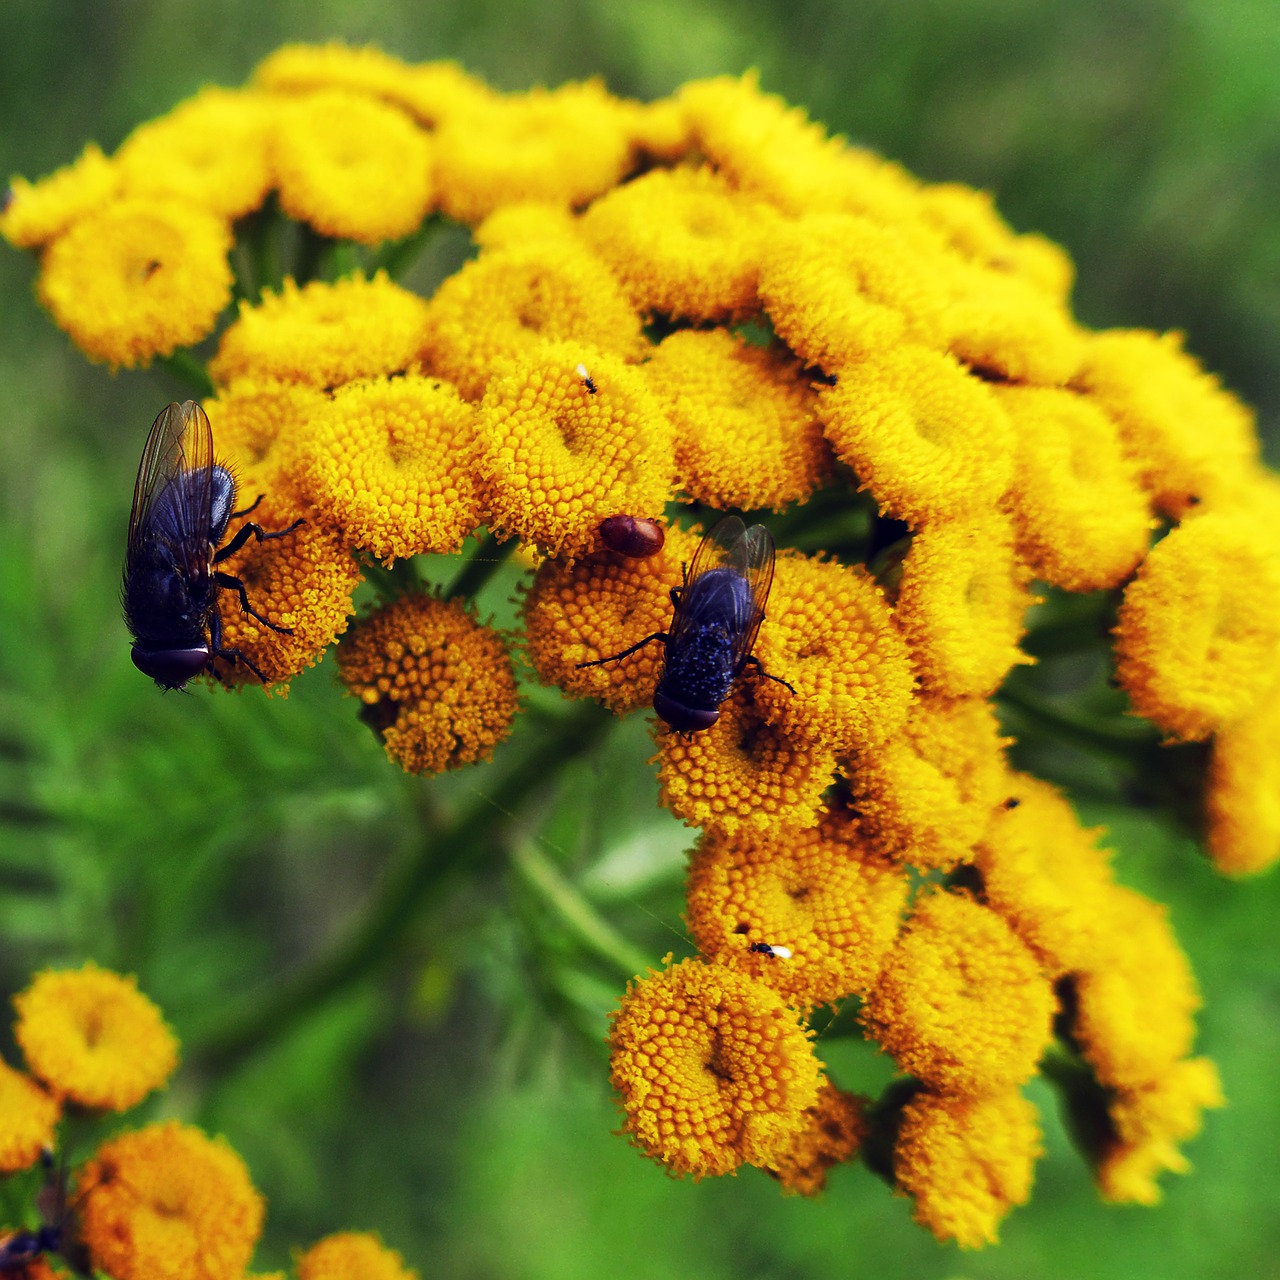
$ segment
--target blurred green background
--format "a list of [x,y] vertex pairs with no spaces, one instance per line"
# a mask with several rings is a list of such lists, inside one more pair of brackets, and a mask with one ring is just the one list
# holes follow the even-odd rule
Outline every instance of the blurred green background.
[[[290,1247],[339,1228],[377,1229],[428,1277],[642,1278],[1280,1276],[1280,1105],[1271,1075],[1280,1052],[1280,966],[1274,949],[1277,877],[1237,886],[1210,875],[1187,840],[1150,816],[1093,805],[1084,816],[1112,823],[1122,877],[1167,902],[1206,993],[1200,1047],[1220,1062],[1231,1104],[1190,1148],[1195,1174],[1171,1180],[1157,1210],[1103,1207],[1040,1090],[1049,1141],[1032,1204],[1007,1221],[1002,1247],[962,1258],[910,1224],[908,1207],[860,1168],[838,1170],[821,1201],[784,1200],[758,1172],[698,1185],[673,1182],[617,1138],[600,1033],[625,975],[590,952],[556,904],[557,875],[656,963],[666,950],[682,951],[679,880],[686,833],[657,809],[644,724],[637,719],[559,775],[534,808],[501,813],[501,768],[528,746],[518,737],[488,766],[421,788],[392,769],[335,688],[330,663],[299,680],[288,700],[209,693],[163,697],[130,666],[117,600],[123,531],[142,438],[159,406],[186,393],[160,373],[111,375],[78,356],[32,300],[33,262],[0,252],[0,990],[15,992],[36,966],[91,958],[138,974],[188,1045],[188,1065],[150,1114],[177,1114],[229,1135],[271,1203],[260,1265],[284,1265]],[[473,0],[463,3],[31,1],[0,6],[0,170],[36,177],[71,159],[90,138],[112,150],[131,128],[208,82],[241,83],[256,61],[284,40],[370,40],[409,60],[454,57],[504,89],[599,74],[619,93],[660,97],[688,78],[760,67],[764,86],[926,177],[988,187],[1015,228],[1040,230],[1066,245],[1078,263],[1077,312],[1088,324],[1183,328],[1191,349],[1257,408],[1269,441],[1280,421],[1280,87],[1280,7],[1271,0],[622,0]],[[495,835],[366,975],[247,1052],[220,1060],[208,1052],[233,1012],[336,943],[418,832],[424,789],[433,805],[492,814]],[[843,1085],[877,1087],[886,1063],[844,1042],[822,1047]],[[509,577],[481,597],[500,621],[511,616]]]

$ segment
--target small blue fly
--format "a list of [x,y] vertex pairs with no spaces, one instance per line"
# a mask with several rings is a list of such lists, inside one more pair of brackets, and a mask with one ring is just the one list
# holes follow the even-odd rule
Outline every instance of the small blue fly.
[[788,682],[766,672],[751,652],[761,623],[774,572],[775,548],[771,535],[763,525],[746,526],[738,516],[728,516],[705,535],[684,575],[683,586],[671,589],[673,616],[668,631],[653,633],[619,653],[578,666],[589,667],[619,660],[655,641],[663,642],[666,656],[653,698],[654,711],[675,731],[686,734],[703,731],[716,724],[720,708],[744,667],[750,663],[765,677],[795,692]]

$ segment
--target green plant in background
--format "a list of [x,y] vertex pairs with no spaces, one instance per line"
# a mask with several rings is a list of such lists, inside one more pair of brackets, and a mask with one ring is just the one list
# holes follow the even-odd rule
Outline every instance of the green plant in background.
[[[1012,235],[974,192],[923,185],[867,153],[837,144],[746,82],[708,81],[646,108],[587,86],[503,98],[444,63],[412,67],[367,51],[297,48],[268,59],[248,92],[211,91],[135,134],[111,161],[91,151],[62,176],[15,193],[4,228],[18,242],[48,237],[40,293],[88,353],[120,365],[161,357],[203,394],[219,443],[267,528],[307,519],[297,538],[247,550],[229,564],[286,637],[220,603],[226,638],[274,683],[289,681],[343,631],[358,588],[367,606],[338,647],[339,671],[394,759],[420,773],[471,763],[508,738],[479,793],[416,788],[404,855],[341,943],[312,954],[275,987],[220,1002],[187,1040],[198,1060],[223,1071],[353,992],[454,883],[505,851],[534,911],[532,976],[560,1020],[599,1034],[600,988],[584,958],[618,983],[661,953],[623,935],[552,857],[580,836],[534,818],[550,772],[612,751],[609,718],[550,697],[508,655],[514,635],[540,679],[623,712],[649,701],[660,665],[652,647],[613,667],[580,669],[667,625],[670,591],[697,544],[686,526],[715,508],[765,511],[783,549],[758,653],[796,695],[743,678],[713,731],[658,739],[663,803],[705,832],[690,867],[688,925],[701,956],[636,983],[613,1024],[614,1075],[638,1144],[676,1169],[702,1175],[753,1162],[807,1192],[862,1145],[869,1165],[915,1196],[916,1214],[942,1236],[978,1245],[1028,1192],[1039,1125],[1018,1089],[1037,1068],[1058,1087],[1109,1196],[1147,1201],[1219,1090],[1210,1063],[1189,1057],[1195,987],[1161,911],[1126,888],[1054,790],[1009,767],[990,699],[1018,738],[1014,761],[1062,777],[1054,749],[1079,746],[1166,808],[1193,808],[1169,765],[1208,782],[1213,851],[1231,870],[1255,870],[1276,854],[1263,780],[1249,770],[1270,730],[1265,692],[1277,642],[1267,611],[1236,607],[1276,567],[1260,533],[1271,498],[1246,413],[1170,341],[1135,332],[1090,335],[1065,310],[1070,267],[1047,241]],[[909,1072],[869,1100],[825,1083],[806,1026],[825,1057],[866,1030]],[[1066,697],[1054,662],[1106,664],[1103,638],[1138,563],[1119,616],[1119,670],[1136,705],[1167,734],[1214,743],[1170,751],[1095,679]],[[448,221],[470,223],[480,253],[426,296],[388,278],[448,239]],[[597,543],[603,517],[664,509],[671,524],[661,553],[632,562]],[[183,350],[209,333],[233,288],[244,301],[207,368]],[[472,597],[524,588],[521,612],[484,623]],[[481,527],[489,528],[458,571],[441,560]],[[633,851],[636,886],[671,863]],[[623,768],[640,771],[634,741],[623,739]],[[1033,578],[1054,588],[1030,613]],[[1000,1170],[975,1197],[973,1169]],[[203,215],[193,195],[214,174]],[[257,683],[240,663],[224,679]]]

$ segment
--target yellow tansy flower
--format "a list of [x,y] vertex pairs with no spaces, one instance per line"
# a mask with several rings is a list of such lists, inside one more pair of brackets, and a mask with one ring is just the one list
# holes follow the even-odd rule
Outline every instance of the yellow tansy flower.
[[903,564],[894,617],[911,648],[913,662],[926,689],[952,697],[986,696],[996,689],[1015,663],[1029,661],[1017,646],[1025,630],[1025,614],[1033,599],[1027,585],[1028,574],[1014,553],[1012,525],[1000,511],[975,512],[958,521],[930,524],[916,531]]
[[1280,597],[1280,542],[1246,513],[1207,510],[1184,521],[1150,551],[1126,591],[1115,633],[1116,673],[1137,714],[1147,717],[1173,738],[1197,741],[1247,715],[1269,688],[1280,664],[1280,613],[1274,605]]
[[475,475],[475,410],[446,383],[411,375],[392,379],[359,381],[338,388],[327,402],[314,411],[295,439],[299,484],[322,526],[336,529],[346,543],[389,561],[427,551],[454,552],[482,520]]
[[[644,350],[638,317],[603,264],[577,239],[557,238],[483,252],[442,284],[428,304],[421,354],[432,371],[454,383],[467,399],[480,399],[496,367],[507,358],[526,356],[547,341],[580,343],[584,352],[597,347],[632,359]],[[579,354],[571,364],[583,362]]]
[[809,1036],[775,992],[748,975],[696,960],[687,960],[630,983],[610,1027],[611,1077],[625,1114],[624,1125],[633,1142],[676,1174],[698,1176],[726,1174],[744,1163],[767,1166],[790,1150],[793,1140],[806,1125],[806,1111],[817,1104],[822,1072]]
[[849,786],[867,832],[876,845],[899,860],[920,868],[946,869],[973,860],[974,848],[1003,795],[1005,771],[999,727],[993,710],[985,700],[922,694],[909,708],[904,726],[885,740],[853,754],[848,769]]
[[416,360],[425,330],[426,303],[379,272],[370,280],[356,274],[331,284],[316,280],[301,288],[287,278],[279,294],[265,293],[254,306],[242,301],[238,318],[223,334],[217,355],[210,364],[210,374],[219,385],[250,374],[331,387],[354,379],[403,371]]
[[502,637],[493,628],[476,621],[464,603],[417,594],[402,597],[356,622],[338,648],[338,673],[350,692],[365,704],[367,719],[381,734],[388,756],[411,773],[435,773],[490,758],[494,747],[509,734],[517,709],[516,681],[511,659]]
[[1252,413],[1184,351],[1180,333],[1160,335],[1146,331],[1114,330],[1091,335],[1075,382],[1117,421],[1124,445],[1156,507],[1166,515],[1178,519],[1197,503],[1213,504],[1230,498],[1255,465],[1260,454]]
[[989,387],[969,374],[951,357],[914,344],[888,347],[841,371],[837,384],[820,392],[818,412],[838,456],[854,470],[863,487],[871,492],[884,512],[913,525],[944,521],[990,508],[1006,492],[1012,473],[1013,431],[1007,415]]
[[116,195],[120,182],[119,171],[95,144],[89,144],[76,161],[33,183],[19,177],[12,178],[0,218],[0,234],[16,248],[37,248],[61,234],[78,219],[103,207]]
[[641,312],[702,321],[721,321],[746,318],[758,309],[756,293],[760,245],[769,228],[762,206],[734,194],[721,178],[708,169],[655,169],[631,182],[618,187],[592,205],[581,220],[582,233],[613,270],[632,306]]
[[89,359],[132,368],[202,340],[213,328],[219,314],[231,301],[232,273],[226,257],[233,241],[225,220],[172,197],[122,198],[80,218],[45,250],[37,290],[41,301]]
[[271,102],[262,94],[208,87],[163,116],[136,128],[123,143],[114,157],[126,195],[164,194],[230,219],[241,217],[260,206],[273,183],[273,173],[268,157],[268,134],[272,115]]
[[[908,892],[907,874],[872,847],[848,814],[828,814],[820,826],[804,832],[705,834],[692,855],[687,888],[687,921],[695,942],[706,957],[750,974],[779,992],[790,1006],[803,1010],[869,990],[896,935]],[[758,943],[786,948],[787,956],[751,950]]]
[[1207,850],[1216,868],[1227,875],[1242,876],[1264,871],[1280,857],[1280,681],[1267,691],[1250,713],[1214,734],[1206,779],[1205,813]]
[[761,832],[812,827],[818,822],[823,792],[831,783],[836,764],[836,751],[793,736],[764,720],[756,696],[763,681],[749,675],[739,681],[721,707],[718,720],[708,729],[688,737],[670,731],[661,736],[658,759],[662,803],[684,822],[731,834],[740,830]]
[[[673,491],[674,447],[672,428],[641,374],[612,354],[567,342],[541,345],[525,358],[509,362],[490,382],[477,421],[483,490],[493,529],[553,554],[578,555],[598,547],[596,530],[603,519],[618,513],[662,512]],[[585,360],[596,390],[591,392],[576,369]]]
[[1115,424],[1093,401],[1066,389],[997,384],[993,390],[1015,425],[1015,481],[1008,496],[1017,532],[1018,550],[1037,578],[1070,591],[1090,591],[1117,586],[1132,573],[1146,551],[1154,524],[1144,491],[1140,488],[1132,462],[1123,452]]
[[1161,1199],[1156,1179],[1161,1172],[1186,1173],[1191,1165],[1176,1145],[1200,1132],[1202,1110],[1226,1105],[1217,1070],[1207,1057],[1178,1061],[1153,1084],[1130,1090],[1121,1090],[1111,1095],[1108,1109],[1112,1132],[1099,1154],[1096,1174],[1103,1197],[1114,1202],[1153,1205]]
[[372,244],[405,236],[417,228],[430,208],[434,196],[431,139],[397,107],[349,91],[330,89],[288,100],[276,108],[271,137],[271,155],[283,211],[326,236]]
[[662,400],[675,429],[677,471],[681,488],[695,500],[718,509],[782,508],[789,502],[806,500],[833,472],[831,453],[815,414],[816,395],[800,367],[777,351],[751,346],[723,329],[677,331],[663,341],[644,368],[651,385]]
[[864,1006],[863,1018],[869,1032],[902,1068],[936,1089],[969,1093],[984,1093],[1018,1086],[1030,1079],[1051,1036],[1051,1023],[1056,1003],[1050,983],[1033,956],[999,915],[966,896],[936,891],[919,899]]
[[34,1079],[0,1061],[0,1177],[32,1167],[44,1151],[54,1146],[54,1135],[62,1110],[59,1100],[43,1089]]
[[794,739],[837,750],[874,745],[898,729],[906,719],[915,681],[907,648],[881,591],[863,569],[785,552],[778,559],[765,619],[755,649],[767,672],[792,684],[794,694],[773,681],[757,681],[756,696],[764,717]]
[[997,1242],[999,1225],[1010,1209],[1029,1200],[1034,1178],[1034,1165],[1043,1148],[1036,1109],[1016,1088],[977,1096],[953,1095],[922,1091],[906,1105],[894,1152],[894,1172],[897,1185],[914,1199],[914,1219],[944,1241],[954,1241],[962,1248],[973,1249]]
[[121,1111],[129,1109],[151,1092],[165,1084],[178,1063],[178,1043],[155,1005],[137,989],[136,978],[119,976],[89,963],[77,970],[45,970],[35,977],[30,986],[13,998],[18,1016],[14,1034],[31,1070],[57,1096],[85,1107]]
[[96,1266],[120,1280],[239,1280],[249,1262],[262,1227],[264,1201],[252,1184],[242,1158],[222,1139],[211,1139],[194,1127],[171,1122],[124,1134],[103,1143],[80,1173],[75,1193],[82,1238]]
[[401,1255],[383,1244],[376,1236],[369,1233],[343,1232],[326,1237],[300,1255],[296,1263],[298,1280],[417,1280],[418,1272],[406,1266]]
[[867,1098],[840,1090],[828,1081],[822,1082],[817,1103],[806,1111],[806,1125],[783,1153],[767,1166],[766,1171],[778,1181],[786,1192],[811,1196],[819,1194],[825,1187],[828,1173],[834,1166],[854,1160],[867,1134],[868,1128],[865,1117]]
[[581,242],[578,216],[556,202],[522,201],[499,207],[471,232],[474,243],[484,249],[517,248],[544,241],[572,245]]

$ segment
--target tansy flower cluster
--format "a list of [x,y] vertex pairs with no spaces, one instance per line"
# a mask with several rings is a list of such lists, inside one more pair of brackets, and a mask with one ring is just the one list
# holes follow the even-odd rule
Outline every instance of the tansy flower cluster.
[[[80,1274],[104,1275],[119,1280],[244,1280],[259,1238],[266,1207],[242,1159],[223,1138],[212,1139],[195,1127],[172,1120],[112,1133],[83,1162],[69,1144],[82,1139],[86,1122],[134,1108],[151,1092],[164,1086],[177,1064],[178,1043],[155,1005],[129,979],[89,963],[76,970],[44,970],[13,1001],[17,1015],[13,1034],[26,1059],[27,1073],[0,1062],[0,1176],[15,1175],[44,1162],[44,1172],[32,1220],[0,1230],[0,1271],[29,1278],[55,1276],[52,1264],[62,1262]],[[347,1232],[327,1237],[296,1258],[297,1280],[335,1280],[358,1275],[383,1280],[412,1280],[417,1274],[373,1235]]]
[[[626,715],[653,701],[673,599],[715,512],[771,513],[780,549],[753,656],[775,681],[743,663],[710,729],[656,734],[661,802],[699,833],[689,861],[687,923],[700,955],[635,979],[611,1022],[612,1076],[632,1139],[671,1170],[699,1177],[755,1164],[805,1194],[863,1148],[938,1236],[977,1247],[1030,1192],[1040,1126],[1021,1089],[1041,1068],[1093,1116],[1090,1156],[1106,1197],[1148,1203],[1221,1092],[1212,1063],[1193,1055],[1196,985],[1162,908],[1116,882],[1109,857],[1054,787],[1013,769],[997,708],[1030,658],[1025,637],[1045,600],[1094,599],[1129,708],[1169,742],[1207,742],[1203,831],[1209,855],[1228,874],[1260,871],[1280,854],[1280,485],[1261,467],[1251,414],[1185,351],[1178,334],[1087,330],[1070,313],[1071,262],[1053,243],[1009,229],[982,192],[925,182],[814,124],[745,77],[702,80],[649,105],[613,97],[596,81],[503,96],[449,63],[407,64],[371,48],[283,47],[240,90],[206,89],[105,156],[97,147],[40,183],[14,179],[0,233],[41,256],[38,296],[90,358],[129,368],[214,337],[208,416],[263,528],[306,522],[289,537],[247,545],[224,566],[284,631],[266,629],[222,593],[225,639],[281,687],[337,640],[339,676],[403,768],[430,773],[489,757],[517,717],[522,660],[542,683]],[[878,1102],[841,1091],[818,1061],[817,1020],[849,1002],[902,1076]],[[426,297],[396,284],[392,272],[444,220],[469,227],[476,252]],[[500,633],[464,598],[492,556],[518,546],[528,567],[518,631]],[[281,212],[300,226],[297,271],[277,282],[249,270]],[[600,525],[617,516],[665,524],[665,541],[631,557],[602,542]],[[425,592],[411,560],[458,551],[480,537],[455,591]],[[383,600],[352,623],[354,591],[366,577]]]

